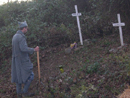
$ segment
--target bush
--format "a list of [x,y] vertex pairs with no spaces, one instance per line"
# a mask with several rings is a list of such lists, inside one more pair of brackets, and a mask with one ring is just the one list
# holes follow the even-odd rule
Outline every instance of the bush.
[[87,67],[87,74],[90,74],[98,72],[98,70],[100,66],[98,65],[101,65],[97,62]]

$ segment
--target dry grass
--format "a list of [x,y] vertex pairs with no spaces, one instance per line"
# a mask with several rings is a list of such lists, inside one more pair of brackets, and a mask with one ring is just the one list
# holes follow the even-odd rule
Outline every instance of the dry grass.
[[123,93],[119,95],[119,97],[117,98],[130,98],[130,87],[129,85],[127,90],[126,88]]

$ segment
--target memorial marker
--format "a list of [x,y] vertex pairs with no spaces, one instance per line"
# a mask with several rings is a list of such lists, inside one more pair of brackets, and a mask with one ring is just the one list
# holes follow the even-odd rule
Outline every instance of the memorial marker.
[[122,30],[122,26],[125,26],[125,23],[121,23],[120,14],[117,14],[118,22],[119,23],[113,23],[114,28],[115,27],[119,27],[120,38],[121,46],[123,46],[124,45],[123,40]]
[[80,40],[81,45],[83,45],[83,41],[82,36],[80,25],[79,16],[81,16],[81,13],[78,13],[77,5],[75,5],[75,9],[76,13],[72,13],[72,16],[76,16],[77,20],[78,27]]

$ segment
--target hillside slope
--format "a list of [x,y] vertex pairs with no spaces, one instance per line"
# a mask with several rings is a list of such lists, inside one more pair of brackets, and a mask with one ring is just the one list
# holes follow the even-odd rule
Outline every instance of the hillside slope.
[[[115,53],[110,53],[109,50],[113,48],[118,49],[116,48],[120,46],[119,35],[117,34],[113,34],[108,36],[104,36],[104,38],[101,38],[91,39],[89,44],[84,42],[84,46],[82,48],[79,44],[78,46],[79,50],[71,52],[70,54],[65,54],[65,48],[69,47],[69,45],[60,45],[56,47],[52,48],[49,48],[45,50],[40,49],[40,57],[41,75],[41,79],[45,86],[41,85],[37,86],[38,81],[37,62],[36,58],[36,54],[31,55],[31,58],[34,64],[34,68],[35,78],[31,85],[30,90],[31,92],[35,92],[36,94],[34,98],[82,98],[86,98],[86,96],[89,98],[116,98],[119,94],[123,92],[124,88],[127,88],[128,78],[127,79],[128,70],[130,62],[129,59],[130,53],[130,49],[128,35],[124,34],[124,41],[128,45],[120,49]],[[3,98],[15,98],[16,96],[16,91],[15,84],[11,84],[10,79],[11,66],[10,63],[7,66],[6,64],[4,68],[0,70],[2,74],[0,74],[0,79],[1,77],[0,84],[0,97]],[[59,69],[58,65],[62,65],[65,73],[61,73]],[[10,62],[11,58],[6,61]]]

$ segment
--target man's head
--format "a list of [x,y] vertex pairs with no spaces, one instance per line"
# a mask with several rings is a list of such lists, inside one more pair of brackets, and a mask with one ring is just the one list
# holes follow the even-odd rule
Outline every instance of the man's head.
[[19,29],[24,33],[28,32],[27,31],[28,25],[26,22],[26,21],[22,22],[18,22]]

